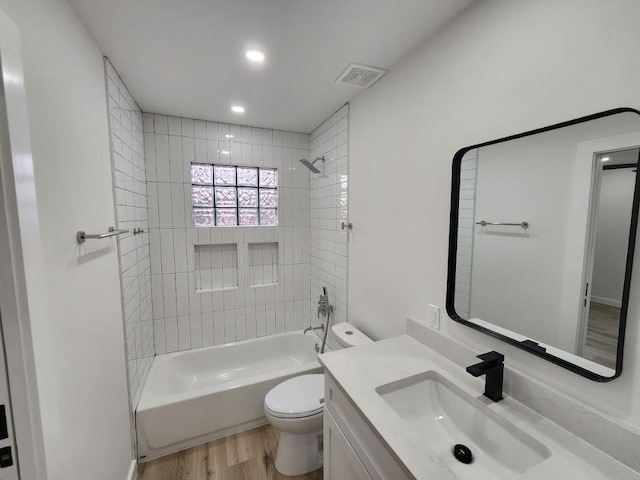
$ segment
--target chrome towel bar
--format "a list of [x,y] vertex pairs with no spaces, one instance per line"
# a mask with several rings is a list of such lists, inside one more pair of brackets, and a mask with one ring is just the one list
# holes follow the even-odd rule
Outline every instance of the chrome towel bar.
[[88,239],[102,239],[111,237],[130,232],[127,230],[117,230],[113,227],[109,227],[108,232],[100,234],[88,234],[84,231],[81,230],[77,232],[76,237],[78,243],[80,244],[84,243]]
[[529,223],[525,221],[518,223],[514,223],[492,222],[488,222],[484,220],[475,223],[484,227],[488,225],[503,226],[518,226],[524,229],[526,229],[529,227]]

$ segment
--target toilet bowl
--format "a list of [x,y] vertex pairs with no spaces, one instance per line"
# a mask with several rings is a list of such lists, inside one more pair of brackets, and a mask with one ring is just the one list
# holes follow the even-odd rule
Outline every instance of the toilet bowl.
[[[275,466],[278,472],[286,476],[302,475],[322,467],[324,383],[324,374],[310,374],[291,378],[279,384],[269,391],[265,397],[264,405],[265,415],[272,426],[281,432],[275,462]],[[340,323],[331,327],[331,334],[341,348],[345,348],[371,342],[371,339],[347,323]]]

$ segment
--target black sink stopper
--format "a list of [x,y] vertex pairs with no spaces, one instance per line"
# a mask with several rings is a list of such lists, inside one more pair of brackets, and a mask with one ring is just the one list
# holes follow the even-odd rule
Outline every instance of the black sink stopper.
[[466,446],[462,444],[456,444],[453,449],[453,454],[456,459],[462,463],[466,464],[470,464],[473,460],[473,456],[471,450]]

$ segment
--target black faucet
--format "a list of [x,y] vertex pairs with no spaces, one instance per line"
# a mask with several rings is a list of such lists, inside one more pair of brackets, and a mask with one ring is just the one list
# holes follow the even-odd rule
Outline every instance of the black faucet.
[[494,351],[486,353],[477,356],[483,361],[477,364],[467,367],[466,371],[475,377],[486,375],[485,391],[484,395],[493,401],[497,402],[503,399],[502,392],[503,387],[504,359],[504,355]]

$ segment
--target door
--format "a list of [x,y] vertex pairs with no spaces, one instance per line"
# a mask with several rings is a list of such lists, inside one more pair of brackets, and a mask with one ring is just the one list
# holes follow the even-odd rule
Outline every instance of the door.
[[637,147],[632,149],[601,153],[596,156],[600,171],[598,177],[597,194],[592,195],[598,198],[590,212],[587,254],[584,285],[583,311],[580,334],[581,338],[579,354],[586,358],[614,369],[616,369],[617,349],[625,276],[628,265],[628,246],[633,213],[633,202],[640,151]]
[[[13,428],[9,390],[4,347],[4,338],[0,328],[0,480],[18,480],[19,478],[17,459]],[[0,325],[1,323],[1,310],[0,312]]]

